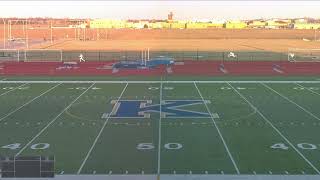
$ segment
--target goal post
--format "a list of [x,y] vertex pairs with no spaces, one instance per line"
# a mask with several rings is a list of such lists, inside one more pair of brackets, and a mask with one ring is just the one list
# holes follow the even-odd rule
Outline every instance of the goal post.
[[63,57],[62,50],[60,49],[24,49],[26,50],[21,50],[20,53],[21,55],[20,60],[22,60],[26,62],[61,62],[63,61]]
[[0,49],[0,62],[9,61],[19,61],[20,57],[20,51],[17,49]]
[[320,62],[320,49],[313,49],[295,48],[289,48],[288,51],[288,61],[293,62]]

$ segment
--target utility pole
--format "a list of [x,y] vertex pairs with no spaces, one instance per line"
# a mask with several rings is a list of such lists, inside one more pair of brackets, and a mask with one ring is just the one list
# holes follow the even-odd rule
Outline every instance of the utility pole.
[[28,36],[28,20],[26,20],[26,48],[29,49],[29,45]]
[[51,45],[53,42],[53,38],[52,25],[52,21],[51,19],[50,26],[50,33]]
[[3,29],[4,34],[3,41],[3,47],[5,50],[6,46],[6,30],[5,26],[6,28],[6,23],[4,19],[5,18],[2,18],[4,26]]

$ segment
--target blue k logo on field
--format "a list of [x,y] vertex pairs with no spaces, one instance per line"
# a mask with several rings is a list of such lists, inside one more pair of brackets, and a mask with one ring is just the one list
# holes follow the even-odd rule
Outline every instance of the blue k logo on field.
[[[150,113],[160,113],[160,104],[152,104],[152,100],[120,100],[117,102],[112,100],[113,107],[112,111],[110,115],[111,118],[150,118]],[[165,118],[209,118],[210,114],[207,112],[195,111],[183,108],[194,106],[204,106],[204,103],[210,103],[209,101],[195,100],[164,100],[161,105],[161,116]]]

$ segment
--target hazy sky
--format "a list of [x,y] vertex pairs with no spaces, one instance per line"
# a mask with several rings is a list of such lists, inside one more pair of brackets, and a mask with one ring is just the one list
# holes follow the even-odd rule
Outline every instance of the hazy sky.
[[172,10],[174,14],[174,19],[211,19],[215,18],[222,19],[240,19],[263,18],[277,17],[281,18],[304,17],[309,17],[320,18],[320,1],[19,1],[0,1],[0,5],[1,9],[0,14],[1,17],[59,17],[82,18],[102,18],[125,19],[140,19],[144,18],[153,19],[166,19],[167,15]]

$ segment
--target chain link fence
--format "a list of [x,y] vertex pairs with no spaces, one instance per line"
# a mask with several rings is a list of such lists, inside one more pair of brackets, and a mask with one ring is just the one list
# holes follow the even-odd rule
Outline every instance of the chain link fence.
[[199,61],[206,61],[210,60],[215,61],[288,61],[288,52],[254,51],[234,51],[230,52],[224,51],[160,51],[150,51],[148,56],[140,51],[84,51],[78,50],[74,51],[56,50],[0,50],[0,62],[3,60],[11,60],[31,62],[40,61],[46,62],[51,61],[78,61],[80,57],[78,56],[82,55],[84,60],[89,61],[108,61],[131,60],[140,60],[144,57],[156,58],[161,57],[166,57],[173,58],[177,61],[184,61],[188,60]]

